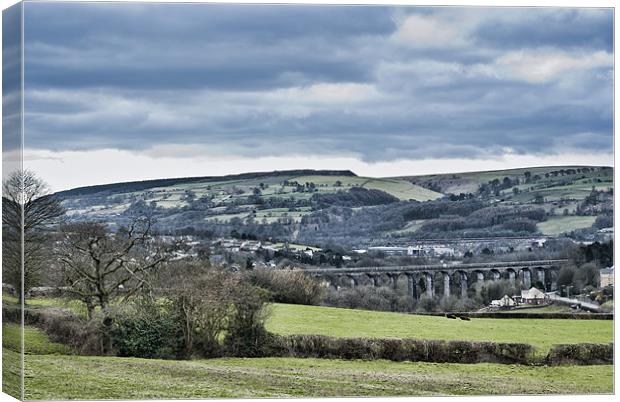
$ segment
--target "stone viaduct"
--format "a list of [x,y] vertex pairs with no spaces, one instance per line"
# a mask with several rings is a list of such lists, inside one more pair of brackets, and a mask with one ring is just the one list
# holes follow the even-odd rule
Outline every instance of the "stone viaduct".
[[304,270],[307,274],[321,278],[334,288],[339,289],[344,286],[353,287],[361,285],[390,286],[397,289],[402,278],[407,280],[407,291],[412,298],[417,299],[423,294],[430,296],[441,295],[446,298],[453,294],[459,297],[467,297],[469,289],[474,289],[478,292],[485,281],[495,281],[503,279],[510,281],[524,289],[536,286],[545,291],[551,291],[556,290],[558,272],[561,266],[566,260],[542,260],[538,261],[526,261],[483,263],[404,266],[365,267],[343,268],[309,268]]

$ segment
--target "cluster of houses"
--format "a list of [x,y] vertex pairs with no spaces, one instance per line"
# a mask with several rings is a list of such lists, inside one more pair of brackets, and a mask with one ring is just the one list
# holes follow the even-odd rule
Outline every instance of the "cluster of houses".
[[[582,309],[596,312],[600,312],[600,308],[598,304],[582,298],[577,298],[561,297],[554,292],[546,293],[534,287],[526,290],[522,290],[520,295],[511,296],[505,295],[501,299],[491,301],[490,307],[494,309],[511,309],[523,305],[544,305],[558,302],[571,305],[572,308],[575,305]],[[600,278],[599,289],[614,285],[614,266],[600,269]]]
[[[209,243],[210,252],[209,259],[212,265],[219,265],[226,262],[226,256],[235,255],[243,257],[255,256],[259,254],[272,257],[277,253],[285,250],[290,253],[307,256],[311,258],[318,248],[312,248],[300,245],[293,245],[286,243],[274,243],[267,241],[251,240],[247,240],[232,238],[221,238]],[[259,261],[255,263],[262,266],[274,268],[276,265],[275,261],[270,260],[266,262]]]
[[548,238],[546,237],[531,237],[523,238],[515,237],[513,238],[466,239],[442,240],[417,240],[410,244],[383,246],[372,246],[367,248],[352,250],[356,253],[361,254],[376,252],[380,252],[390,255],[414,256],[437,257],[463,257],[468,253],[480,254],[485,248],[497,252],[503,252],[516,251],[540,248],[544,248]]

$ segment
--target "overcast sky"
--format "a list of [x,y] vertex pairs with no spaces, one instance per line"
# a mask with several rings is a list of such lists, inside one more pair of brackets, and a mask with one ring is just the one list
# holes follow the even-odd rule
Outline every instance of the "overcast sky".
[[206,175],[299,168],[349,168],[362,175],[387,176],[553,164],[613,164],[612,133],[613,22],[611,9],[362,7],[171,4],[97,4],[25,3],[26,165],[38,170],[56,191],[81,185],[151,178]]

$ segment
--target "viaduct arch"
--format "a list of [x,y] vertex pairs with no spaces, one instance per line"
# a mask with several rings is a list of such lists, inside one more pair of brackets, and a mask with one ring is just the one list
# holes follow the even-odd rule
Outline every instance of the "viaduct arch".
[[[568,260],[539,260],[537,261],[527,261],[440,265],[397,266],[341,268],[313,268],[303,269],[306,274],[321,278],[337,289],[342,283],[352,287],[368,284],[375,286],[389,286],[396,288],[406,279],[408,293],[412,298],[417,299],[424,294],[431,296],[438,295],[444,297],[448,297],[452,295],[462,298],[467,296],[468,289],[473,285],[475,289],[479,289],[487,281],[507,280],[515,284],[519,281],[523,290],[536,285],[544,291],[553,291],[557,289],[557,277],[559,269]],[[435,293],[438,288],[440,293]]]

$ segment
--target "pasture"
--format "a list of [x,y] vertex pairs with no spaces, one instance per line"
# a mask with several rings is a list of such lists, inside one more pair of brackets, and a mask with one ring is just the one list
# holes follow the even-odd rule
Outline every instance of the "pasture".
[[586,366],[540,367],[492,364],[444,364],[378,361],[356,361],[280,358],[227,358],[187,361],[153,360],[129,358],[40,355],[27,355],[25,363],[28,375],[26,379],[26,399],[68,399],[223,398],[373,396],[474,395],[497,394],[530,394],[611,393],[613,389],[613,366]]
[[579,229],[591,227],[596,219],[596,216],[555,216],[547,219],[546,221],[537,223],[537,227],[540,232],[544,234],[553,236]]
[[[439,316],[433,316],[316,306],[285,304],[274,303],[269,305],[266,326],[269,331],[282,335],[303,334],[315,334],[339,337],[405,338],[444,340],[461,340],[527,343],[537,348],[540,354],[546,354],[552,344],[575,343],[607,343],[613,341],[613,320],[529,319],[510,319],[474,318],[470,321],[454,320]],[[61,307],[69,309],[78,314],[84,315],[85,311],[81,303],[57,298],[31,298],[26,301],[31,308]],[[3,302],[13,302],[14,298],[4,295]],[[532,309],[534,313],[542,310]]]
[[[357,186],[369,189],[375,189],[383,191],[392,195],[402,200],[407,200],[412,199],[420,201],[425,201],[440,198],[442,194],[435,192],[401,179],[389,178],[374,178],[354,176],[301,176],[297,177],[293,177],[289,180],[301,183],[311,182],[315,184],[320,193],[331,193],[342,190],[346,190],[352,187]],[[336,186],[337,182],[339,182],[340,186]]]
[[508,319],[474,318],[469,321],[448,319],[444,317],[407,314],[299,305],[275,304],[271,307],[271,315],[267,322],[267,329],[272,332],[284,335],[297,334],[318,334],[339,337],[410,338],[420,339],[485,341],[527,343],[535,346],[540,354],[545,354],[553,344],[574,343],[607,343],[613,341],[613,321],[609,320],[531,319]]
[[[46,334],[40,329],[33,327],[24,327],[24,345],[26,354],[44,355],[49,354],[58,354],[63,355],[72,354],[71,349],[67,346],[62,344],[51,342]],[[2,347],[18,352],[20,349],[21,338],[19,325],[15,324],[4,323],[2,326]]]
[[[25,327],[26,354],[25,359],[25,397],[32,400],[77,399],[219,398],[370,396],[410,396],[441,395],[613,393],[613,366],[532,366],[497,364],[466,364],[407,362],[281,358],[224,358],[181,361],[111,357],[75,356],[66,346],[53,343],[39,328]],[[281,334],[314,333],[346,337],[410,337],[436,339],[476,339],[529,342],[544,349],[543,336],[553,337],[553,343],[568,342],[608,342],[611,338],[612,321],[475,319],[469,322],[436,317],[294,305],[274,304],[268,326],[270,330]],[[3,343],[3,387],[13,393],[18,392],[19,329],[17,325],[5,324]],[[52,299],[35,299],[40,307],[60,303]],[[548,331],[541,333],[544,324]],[[590,329],[579,327],[585,323]]]
[[[265,327],[270,331],[281,335],[304,334],[315,334],[339,337],[404,338],[443,340],[461,340],[528,343],[537,348],[540,354],[546,354],[552,344],[575,343],[607,343],[613,341],[613,320],[533,319],[510,319],[474,318],[470,321],[448,319],[444,317],[329,307],[273,303],[268,306],[268,318]],[[61,307],[67,308],[80,315],[84,315],[85,311],[81,303],[57,298],[31,298],[26,301],[31,308]],[[13,302],[14,298],[4,295],[3,302]],[[539,309],[532,309],[531,312],[544,312]]]

